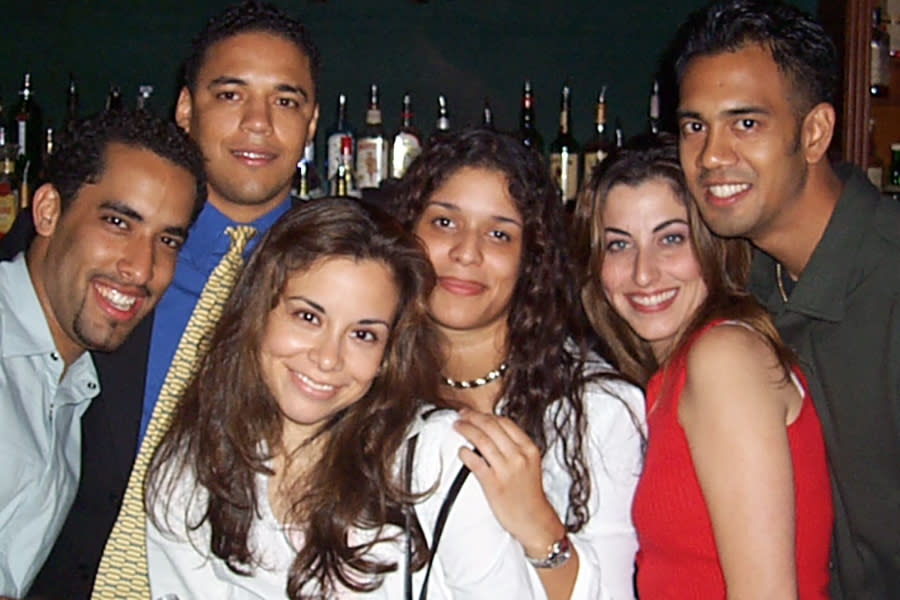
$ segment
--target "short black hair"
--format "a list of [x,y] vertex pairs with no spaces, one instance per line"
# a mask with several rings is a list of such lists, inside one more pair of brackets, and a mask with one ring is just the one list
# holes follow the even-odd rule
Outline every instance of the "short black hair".
[[67,209],[84,184],[97,182],[102,175],[106,164],[106,152],[110,144],[117,143],[136,148],[145,149],[188,171],[195,180],[195,196],[191,222],[195,219],[207,199],[207,183],[202,154],[196,145],[175,123],[164,120],[147,111],[122,110],[106,111],[74,121],[60,133],[47,166],[47,180],[55,187],[61,198],[61,213]]
[[248,0],[238,4],[231,5],[222,13],[209,19],[204,29],[192,40],[190,52],[183,66],[184,84],[192,94],[195,91],[198,73],[204,62],[207,51],[215,43],[242,33],[255,32],[269,33],[286,39],[294,43],[301,53],[309,59],[311,76],[314,88],[314,96],[317,95],[321,58],[319,52],[308,31],[300,21],[286,14],[272,4],[252,0]]
[[825,101],[833,105],[838,79],[838,63],[836,47],[822,26],[815,20],[797,7],[775,0],[727,0],[718,2],[691,14],[676,37],[677,57],[675,65],[679,85],[689,60],[697,56],[736,51],[749,44],[761,44],[770,51],[774,61],[793,89],[791,101],[798,113],[804,114],[817,104]]

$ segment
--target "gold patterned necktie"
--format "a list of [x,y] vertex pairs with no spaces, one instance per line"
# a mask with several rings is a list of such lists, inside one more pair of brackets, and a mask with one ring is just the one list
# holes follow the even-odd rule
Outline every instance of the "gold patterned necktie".
[[201,357],[206,352],[209,335],[221,314],[223,305],[237,278],[243,263],[242,253],[247,241],[256,233],[255,227],[244,226],[228,226],[225,231],[231,238],[229,249],[210,275],[192,312],[175,352],[166,375],[131,472],[119,514],[105,546],[92,594],[92,600],[114,600],[150,598],[146,556],[146,525],[143,498],[143,480],[152,455],[168,427],[177,404]]

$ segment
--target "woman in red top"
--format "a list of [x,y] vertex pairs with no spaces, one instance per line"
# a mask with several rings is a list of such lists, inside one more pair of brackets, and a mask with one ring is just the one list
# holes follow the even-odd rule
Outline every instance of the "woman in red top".
[[582,295],[587,313],[598,334],[608,343],[621,371],[646,385],[648,441],[643,472],[637,488],[632,511],[639,541],[637,587],[640,598],[825,598],[832,509],[822,436],[805,384],[788,348],[783,345],[767,313],[744,289],[750,257],[747,242],[716,238],[701,220],[685,186],[673,139],[637,142],[614,157],[591,180],[579,201],[576,219],[587,271]]

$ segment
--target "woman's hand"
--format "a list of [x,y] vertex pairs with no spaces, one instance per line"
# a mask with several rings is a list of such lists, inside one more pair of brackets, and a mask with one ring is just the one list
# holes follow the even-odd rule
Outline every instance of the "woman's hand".
[[480,455],[466,447],[460,449],[459,456],[480,482],[492,510],[500,523],[523,547],[527,555],[536,558],[544,557],[552,543],[565,535],[565,528],[543,491],[541,456],[537,447],[525,433],[509,419],[464,408],[454,428],[480,451]]

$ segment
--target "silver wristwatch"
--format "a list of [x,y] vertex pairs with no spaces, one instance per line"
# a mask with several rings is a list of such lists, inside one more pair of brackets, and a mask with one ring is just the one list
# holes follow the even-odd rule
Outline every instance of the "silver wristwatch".
[[565,534],[562,538],[552,543],[549,548],[546,556],[541,558],[533,558],[526,555],[526,557],[533,567],[543,569],[551,569],[559,567],[566,563],[571,555],[571,549],[568,537]]

